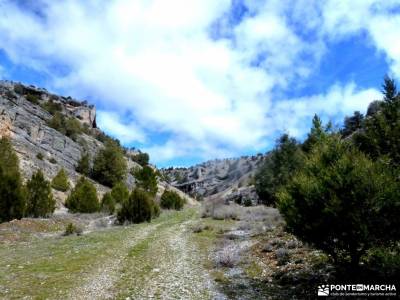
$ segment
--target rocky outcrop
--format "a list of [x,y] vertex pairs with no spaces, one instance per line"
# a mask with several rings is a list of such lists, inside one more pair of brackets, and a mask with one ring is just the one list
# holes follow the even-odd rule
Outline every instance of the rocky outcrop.
[[[73,185],[81,175],[75,171],[75,167],[85,151],[92,157],[105,145],[93,136],[83,133],[74,140],[47,125],[48,121],[52,118],[52,114],[44,109],[46,103],[50,101],[60,105],[62,114],[69,117],[76,117],[81,123],[86,124],[89,129],[97,130],[95,125],[96,111],[93,106],[89,106],[84,102],[80,102],[69,97],[62,97],[50,94],[46,90],[7,81],[0,81],[0,137],[5,136],[10,138],[19,157],[21,170],[25,179],[29,178],[36,170],[41,169],[48,179],[52,179],[62,167],[66,170]],[[109,189],[93,181],[100,195]],[[129,186],[134,186],[134,177],[128,173],[126,181]],[[129,167],[139,167],[136,163],[126,157]],[[38,101],[33,102],[27,100],[27,95],[34,95]],[[59,195],[59,199],[65,198],[65,195]]]
[[239,158],[223,159],[208,161],[192,167],[186,168],[173,168],[163,169],[162,171],[165,176],[173,186],[197,198],[210,197],[220,197],[228,201],[233,201],[239,198],[248,198],[254,202],[259,201],[254,189],[253,182],[254,175],[257,169],[264,160],[264,155],[259,154],[255,156],[244,156]]

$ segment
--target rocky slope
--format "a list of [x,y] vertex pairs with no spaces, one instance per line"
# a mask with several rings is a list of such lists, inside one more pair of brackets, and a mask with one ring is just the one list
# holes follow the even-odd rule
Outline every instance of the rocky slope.
[[[84,152],[88,153],[92,158],[104,145],[97,137],[102,134],[96,125],[96,111],[95,107],[68,97],[63,97],[52,94],[45,90],[31,86],[25,86],[21,84],[7,81],[0,81],[0,137],[5,136],[10,138],[19,157],[21,170],[25,179],[30,177],[36,170],[41,169],[48,179],[52,179],[62,167],[66,170],[73,185],[81,175],[75,171],[75,167]],[[46,105],[50,103],[58,106],[58,111],[67,118],[74,118],[80,122],[86,133],[81,133],[73,139],[50,127],[48,123],[52,118],[54,113]],[[129,168],[138,167],[137,163],[131,160],[129,149],[126,158]],[[100,195],[109,189],[93,181]],[[134,183],[134,177],[128,173],[126,180],[127,185],[132,187]],[[54,191],[60,203],[65,198],[65,194]]]
[[177,188],[191,195],[199,198],[208,197],[220,197],[226,200],[243,200],[248,198],[254,202],[258,202],[253,183],[253,179],[256,171],[263,161],[265,156],[259,154],[255,156],[244,156],[239,158],[221,159],[209,161],[187,168],[173,168],[163,169],[162,172],[170,183]]

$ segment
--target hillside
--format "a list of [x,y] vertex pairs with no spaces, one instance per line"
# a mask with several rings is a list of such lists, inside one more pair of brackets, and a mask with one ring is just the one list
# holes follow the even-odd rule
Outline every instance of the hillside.
[[238,158],[220,159],[212,160],[187,168],[170,168],[162,170],[169,182],[175,187],[195,197],[201,198],[210,197],[216,198],[217,197],[227,200],[233,200],[241,198],[249,198],[257,204],[258,198],[255,192],[253,179],[256,172],[263,162],[265,155],[258,154],[254,156],[243,156]]
[[[51,180],[61,168],[65,169],[73,186],[81,175],[75,169],[82,155],[87,153],[92,159],[100,149],[104,148],[104,140],[108,138],[96,125],[96,107],[72,98],[55,95],[43,89],[8,81],[0,81],[0,137],[6,136],[11,139],[20,161],[20,168],[25,179],[29,178],[36,170],[41,169],[46,177]],[[49,125],[55,114],[59,114],[78,127],[75,134],[63,133],[53,128]],[[132,160],[132,155],[138,153],[128,149],[124,149],[128,170],[141,167]],[[100,196],[110,189],[97,182],[93,181]],[[133,187],[135,180],[133,175],[128,172],[125,182],[128,187]],[[53,191],[60,205],[66,196],[61,192]]]

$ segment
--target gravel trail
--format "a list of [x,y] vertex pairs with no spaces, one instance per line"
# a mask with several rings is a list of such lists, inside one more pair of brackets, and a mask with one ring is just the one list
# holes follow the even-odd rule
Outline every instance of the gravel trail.
[[126,229],[127,235],[120,247],[106,260],[94,268],[89,277],[80,285],[70,291],[68,299],[226,299],[223,295],[218,293],[213,281],[208,272],[204,267],[204,262],[209,254],[199,250],[190,238],[193,233],[192,229],[198,218],[197,214],[190,214],[184,213],[177,218],[166,218],[158,222],[143,225],[135,230],[135,226]]

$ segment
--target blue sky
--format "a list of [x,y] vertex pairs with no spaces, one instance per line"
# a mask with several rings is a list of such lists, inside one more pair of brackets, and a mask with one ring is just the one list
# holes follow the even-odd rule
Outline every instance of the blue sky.
[[238,156],[264,152],[273,147],[275,140],[283,131],[301,139],[307,134],[314,112],[336,123],[355,110],[365,111],[370,101],[381,98],[380,91],[383,75],[388,74],[400,80],[400,0],[354,0],[350,1],[332,0],[252,0],[118,0],[62,1],[39,0],[34,2],[0,0],[0,78],[38,85],[54,92],[88,101],[96,105],[99,126],[127,146],[134,146],[150,153],[152,162],[160,166],[188,166],[208,159]]

